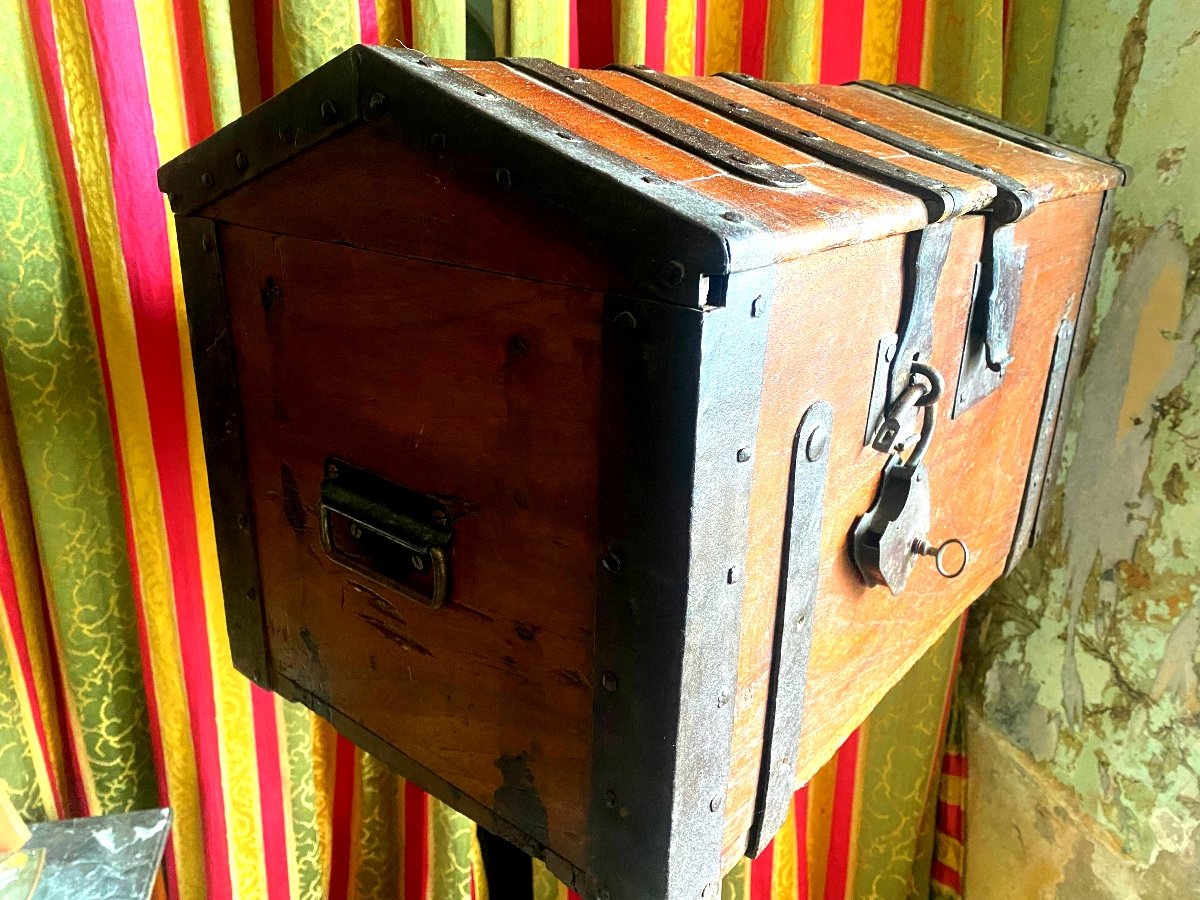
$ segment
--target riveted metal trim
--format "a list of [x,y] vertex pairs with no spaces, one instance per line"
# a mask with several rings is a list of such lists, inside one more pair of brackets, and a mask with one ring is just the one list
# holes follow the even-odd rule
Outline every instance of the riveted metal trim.
[[605,379],[602,402],[608,444],[601,453],[601,554],[595,633],[595,690],[588,865],[591,881],[587,898],[607,896],[624,900],[692,900],[719,888],[725,799],[731,762],[740,620],[748,539],[749,501],[769,320],[762,300],[773,296],[775,272],[771,267],[732,276],[726,306],[701,311],[645,300],[612,297],[606,302]]
[[897,190],[921,200],[931,223],[955,217],[967,211],[968,196],[965,191],[924,175],[907,170],[888,161],[840,144],[835,141],[739,103],[723,95],[707,90],[694,82],[656,71],[644,65],[610,65],[609,69],[631,76],[716,113],[742,126],[809,155],[839,169]]
[[720,77],[729,79],[771,97],[903,150],[912,155],[988,181],[998,189],[989,209],[1000,225],[1015,222],[1029,214],[1036,207],[1036,200],[1032,192],[1017,180],[986,166],[899,133],[876,123],[865,120],[835,108],[824,102],[804,95],[787,86],[760,80],[741,73],[719,73]]
[[176,216],[176,226],[201,426],[231,654],[236,668],[257,684],[268,689],[272,687],[261,580],[254,529],[232,338],[224,290],[215,223],[209,219]]
[[789,519],[783,550],[779,598],[777,603],[770,687],[767,701],[762,764],[753,821],[750,828],[747,855],[756,857],[772,839],[786,818],[795,786],[796,756],[803,719],[807,670],[812,641],[814,613],[820,574],[820,550],[829,443],[833,425],[833,407],[824,400],[812,404],[803,414],[795,437],[789,497]]
[[401,776],[493,833],[505,839],[529,855],[543,860],[554,875],[577,891],[583,880],[583,873],[576,867],[536,841],[518,827],[497,816],[494,810],[465,794],[361,724],[329,705],[328,701],[281,674],[275,674],[275,690],[286,699],[303,705],[333,725],[336,730]]
[[1074,327],[1074,333],[1064,387],[1055,420],[1053,441],[1049,455],[1043,490],[1040,496],[1031,542],[1040,538],[1050,506],[1048,502],[1048,489],[1057,483],[1073,396],[1087,343],[1091,336],[1096,306],[1096,301],[1115,210],[1115,190],[1109,190],[1103,197],[1094,241]]
[[501,58],[501,63],[599,109],[668,143],[739,177],[775,188],[797,188],[807,181],[802,174],[773,163],[697,127],[644,104],[582,74],[544,59],[532,58]]
[[1116,169],[1120,172],[1122,185],[1132,177],[1132,168],[1117,160],[1089,150],[1050,139],[1045,135],[1026,129],[977,109],[958,104],[925,89],[907,84],[886,85],[870,80],[859,80],[852,83],[918,107],[947,119],[1019,145],[1070,162],[1072,155],[1080,156]]
[[1070,319],[1063,319],[1057,332],[1037,432],[1013,541],[1004,572],[1005,576],[1012,571],[1024,551],[1031,543],[1036,516],[1046,484],[1047,469],[1070,358],[1074,328]]
[[[587,231],[611,248],[612,258],[644,295],[696,307],[723,304],[726,274],[774,264],[776,248],[749,214],[730,215],[730,206],[682,184],[669,181],[633,161],[578,136],[513,99],[499,94],[467,75],[412,50],[357,45],[160,169],[160,184],[171,196],[175,210],[198,210],[347,125],[362,121],[434,152],[469,155],[490,161],[489,184],[561,209],[576,217]],[[247,148],[248,168],[233,178],[202,179],[221,159],[236,159],[236,148]],[[286,131],[296,140],[273,155],[254,151],[254,138]],[[296,115],[308,116],[314,107],[320,120],[328,97],[333,99],[332,125],[297,124]]]

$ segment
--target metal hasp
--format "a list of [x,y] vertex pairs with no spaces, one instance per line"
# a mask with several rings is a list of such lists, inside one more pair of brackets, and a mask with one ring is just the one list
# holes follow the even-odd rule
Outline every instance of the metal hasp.
[[732,174],[767,186],[779,188],[797,188],[807,181],[803,175],[769,161],[696,127],[639,102],[575,71],[540,58],[500,58],[499,62],[589,104],[658,138],[703,159]]
[[407,488],[332,456],[324,462],[325,476],[320,487],[319,513],[321,546],[330,559],[351,571],[384,585],[407,599],[435,609],[445,604],[449,593],[448,559],[454,532],[449,511],[438,499]]
[[1013,541],[1004,572],[1005,576],[1012,571],[1023,552],[1032,542],[1034,526],[1043,493],[1054,436],[1055,425],[1058,420],[1073,342],[1074,327],[1070,319],[1064,319],[1060,324],[1056,336],[1049,375],[1045,388],[1038,429]]
[[796,433],[789,490],[788,523],[784,541],[775,623],[771,674],[767,703],[758,791],[748,841],[747,856],[756,857],[773,838],[786,817],[795,787],[796,757],[803,719],[807,670],[812,640],[814,615],[820,571],[820,547],[833,411],[831,404],[822,400],[811,405],[804,413]]
[[[1012,225],[1032,212],[1037,203],[1031,191],[1020,182],[996,170],[850,114],[787,87],[740,74],[721,73],[725,77],[777,99],[891,145],[910,154],[989,181],[996,187],[996,195],[985,213],[985,236],[976,291],[972,305],[951,416],[958,416],[998,387],[1012,357],[1010,343],[1020,296],[1026,248],[1015,246]],[[893,96],[899,102],[908,102],[907,97]],[[871,418],[876,418],[879,412],[872,409]]]
[[675,96],[703,107],[729,120],[844,171],[892,188],[919,199],[926,206],[929,222],[936,222],[963,214],[967,200],[966,192],[931,177],[910,171],[888,161],[840,144],[833,140],[737,102],[690,81],[654,70],[644,65],[610,65],[609,69],[636,78]]
[[603,418],[607,438],[602,453],[599,528],[601,541],[595,631],[591,795],[588,813],[588,884],[576,887],[585,897],[618,900],[689,900],[719,898],[726,795],[731,763],[740,625],[749,524],[749,502],[768,334],[769,306],[760,300],[774,296],[775,266],[730,275],[725,306],[691,309],[655,301],[612,296],[605,303]]

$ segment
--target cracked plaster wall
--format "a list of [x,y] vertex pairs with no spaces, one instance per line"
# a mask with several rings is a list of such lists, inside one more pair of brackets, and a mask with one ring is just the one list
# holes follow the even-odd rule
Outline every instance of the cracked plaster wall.
[[[990,734],[1013,743],[1034,776],[1052,779],[1136,872],[1167,872],[1180,897],[1200,896],[1200,694],[1197,674],[1200,643],[1200,113],[1200,0],[1065,0],[1048,129],[1060,139],[1114,154],[1135,168],[1134,181],[1121,191],[1098,299],[1098,316],[1075,397],[1063,471],[1046,534],[1011,576],[974,607],[966,645],[963,683],[968,703]],[[969,814],[989,835],[972,826],[969,844],[1012,843],[990,816]],[[1061,870],[1046,878],[1069,881],[1065,859]],[[975,792],[974,808],[989,801]]]

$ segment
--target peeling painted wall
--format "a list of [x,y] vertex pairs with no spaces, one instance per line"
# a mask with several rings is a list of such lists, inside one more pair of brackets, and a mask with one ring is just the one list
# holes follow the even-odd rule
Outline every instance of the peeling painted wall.
[[[1050,132],[1059,138],[1115,155],[1135,168],[1134,182],[1121,191],[1098,301],[1098,315],[1075,398],[1064,469],[1047,533],[1012,575],[975,606],[967,639],[963,681],[968,703],[990,728],[1021,750],[1033,773],[1052,778],[1102,830],[1133,869],[1170,871],[1181,896],[1200,896],[1200,693],[1197,674],[1200,643],[1200,113],[1200,0],[1065,0],[1050,112]],[[971,841],[1005,840],[971,831]]]

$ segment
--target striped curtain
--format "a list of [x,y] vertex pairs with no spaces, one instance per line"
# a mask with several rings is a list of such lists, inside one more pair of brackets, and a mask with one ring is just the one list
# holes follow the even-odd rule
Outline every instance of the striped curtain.
[[[1034,126],[1044,121],[1058,0],[444,0],[0,0],[3,129],[0,154],[0,502],[0,785],[31,820],[171,805],[176,816],[161,888],[172,898],[384,898],[460,900],[487,895],[472,824],[387,771],[304,710],[252,686],[230,666],[171,218],[154,183],[157,166],[355,42],[401,42],[438,56],[539,55],[587,66],[643,61],[675,73],[737,69],[789,81],[909,80]],[[792,816],[772,848],[725,880],[726,898],[895,897],[957,892],[961,873],[961,762],[937,778],[958,632],[945,636],[796,800]],[[534,887],[547,898],[567,892],[538,867]]]

